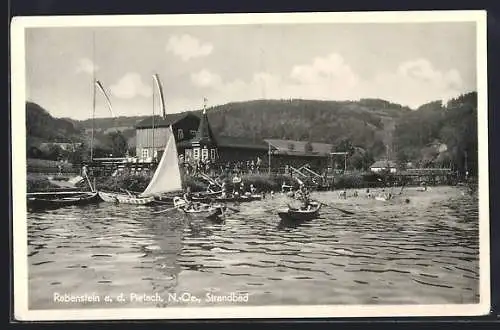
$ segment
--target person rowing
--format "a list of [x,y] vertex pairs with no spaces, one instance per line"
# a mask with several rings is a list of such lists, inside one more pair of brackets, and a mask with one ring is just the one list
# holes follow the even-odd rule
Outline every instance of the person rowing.
[[302,209],[305,210],[307,209],[310,204],[310,193],[306,186],[305,187],[304,183],[300,183],[299,190],[296,191],[295,197],[296,199],[301,201],[302,203]]
[[192,198],[193,196],[191,192],[191,188],[188,186],[186,189],[186,191],[183,196],[185,203],[184,207],[187,209],[193,206],[193,200]]

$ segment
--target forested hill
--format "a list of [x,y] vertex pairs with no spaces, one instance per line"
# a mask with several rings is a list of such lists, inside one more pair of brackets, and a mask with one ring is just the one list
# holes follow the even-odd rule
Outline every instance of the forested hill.
[[394,139],[395,156],[400,162],[417,161],[419,166],[440,166],[451,167],[463,172],[467,164],[467,170],[473,174],[477,174],[478,145],[477,118],[478,114],[477,99],[477,93],[473,92],[456,97],[445,104],[438,101],[426,104],[400,118],[395,128]]
[[26,124],[27,144],[36,144],[40,142],[81,142],[84,137],[83,134],[83,129],[77,124],[71,121],[52,117],[49,112],[37,104],[30,102],[26,102]]
[[[227,136],[288,139],[332,143],[336,151],[350,151],[353,160],[351,165],[356,167],[354,159],[361,158],[364,167],[374,159],[389,157],[402,163],[415,162],[425,165],[437,163],[441,166],[451,166],[463,169],[466,159],[469,168],[477,165],[477,94],[473,92],[458,97],[445,104],[440,101],[428,103],[415,110],[379,99],[363,99],[359,101],[326,101],[293,99],[289,100],[260,100],[230,103],[206,109],[214,134]],[[27,103],[27,116],[28,136],[51,141],[61,141],[89,138],[92,120],[78,121],[52,118],[49,113],[32,103]],[[148,116],[101,118],[95,120],[96,136],[97,141],[106,141],[109,133],[119,130],[127,140],[130,147],[134,148],[135,124]],[[200,115],[200,110],[192,112]]]
[[343,102],[307,100],[261,100],[237,103],[230,103],[207,110],[213,129],[220,135],[273,138],[310,141],[337,144],[344,140],[349,140],[353,145],[373,150],[377,154],[385,150],[384,143],[390,137],[396,121],[411,109],[381,100],[366,99],[359,101],[347,101]]

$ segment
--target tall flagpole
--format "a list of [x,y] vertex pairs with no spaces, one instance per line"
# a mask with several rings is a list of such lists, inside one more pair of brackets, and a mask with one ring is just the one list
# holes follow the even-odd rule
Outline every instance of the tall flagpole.
[[93,89],[92,118],[92,130],[91,134],[90,151],[90,158],[91,164],[93,161],[93,151],[94,135],[95,125],[94,121],[95,117],[96,95],[95,76],[95,32],[93,32],[92,39],[92,83]]
[[271,172],[271,145],[268,141],[268,174],[272,173]]

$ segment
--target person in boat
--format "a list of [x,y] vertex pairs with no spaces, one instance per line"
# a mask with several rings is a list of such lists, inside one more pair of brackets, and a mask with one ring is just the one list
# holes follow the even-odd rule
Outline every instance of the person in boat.
[[250,183],[250,192],[252,195],[256,194],[257,190],[252,183],[251,185]]
[[303,184],[301,184],[299,189],[300,193],[300,199],[302,202],[302,208],[303,210],[307,210],[310,206],[310,193],[308,188]]
[[347,192],[348,191],[344,190],[340,192],[339,195],[340,198],[345,199],[347,198]]
[[372,198],[374,197],[372,193],[371,193],[369,188],[367,188],[366,191],[366,197],[368,198]]
[[221,186],[221,196],[222,198],[226,198],[227,196],[227,189],[226,184],[224,181]]
[[186,203],[186,208],[189,208],[193,206],[193,196],[191,190],[192,189],[188,186],[184,195],[183,196],[184,199]]

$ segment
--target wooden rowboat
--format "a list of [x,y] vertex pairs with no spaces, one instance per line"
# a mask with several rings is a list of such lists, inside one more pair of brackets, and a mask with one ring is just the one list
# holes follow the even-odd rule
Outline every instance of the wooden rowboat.
[[286,209],[278,211],[278,214],[282,220],[287,220],[302,221],[309,220],[313,219],[319,216],[319,211],[321,208],[322,204],[318,202],[310,202],[307,209],[301,208],[293,208],[289,206]]
[[149,205],[155,202],[155,196],[139,197],[130,194],[114,193],[99,191],[98,193],[101,199],[106,202],[115,203],[133,204],[138,205]]
[[27,204],[28,210],[35,211],[33,210],[54,209],[69,206],[75,206],[86,205],[94,203],[98,203],[100,200],[99,196],[97,192],[83,192],[83,193],[76,195],[64,197],[27,197]]
[[218,218],[223,215],[226,207],[221,204],[212,205],[199,203],[199,206],[195,208],[191,205],[188,206],[186,201],[179,197],[174,197],[173,201],[176,208],[180,210],[187,215],[196,218],[204,218],[214,220]]

